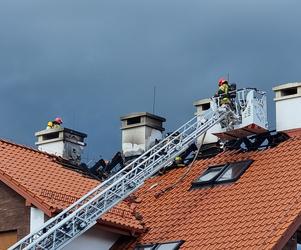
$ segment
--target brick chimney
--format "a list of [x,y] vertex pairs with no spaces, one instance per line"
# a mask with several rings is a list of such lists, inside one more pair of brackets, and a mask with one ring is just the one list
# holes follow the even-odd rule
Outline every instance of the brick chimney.
[[294,129],[301,128],[301,117],[299,114],[301,107],[301,82],[296,82],[294,83],[288,83],[276,86],[272,89],[275,93],[275,97],[274,100],[276,104],[276,131],[285,131]]
[[125,157],[131,157],[140,155],[151,147],[155,144],[156,140],[161,140],[163,136],[162,133],[165,129],[163,127],[163,122],[166,122],[165,118],[158,116],[145,112],[141,112],[137,113],[132,113],[121,117],[120,119],[122,123],[121,129],[122,133],[122,150]]
[[59,156],[75,164],[81,164],[81,157],[83,150],[86,145],[84,140],[87,136],[86,134],[70,129],[62,127],[59,128],[55,128],[43,130],[35,133],[36,138],[37,136],[37,141],[35,144],[37,145],[39,150],[45,152]]

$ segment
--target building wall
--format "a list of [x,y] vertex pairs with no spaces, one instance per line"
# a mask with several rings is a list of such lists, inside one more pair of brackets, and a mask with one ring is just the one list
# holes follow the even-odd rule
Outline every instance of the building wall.
[[0,250],[7,250],[7,248],[13,245],[17,240],[17,230],[12,231],[0,232]]
[[0,232],[4,233],[5,232],[13,231],[17,230],[17,240],[19,240],[28,234],[30,229],[29,227],[30,221],[30,208],[25,206],[25,199],[18,194],[2,182],[0,182]]
[[31,233],[38,229],[43,225],[45,221],[45,217],[43,211],[40,210],[40,209],[33,207],[31,207],[30,210],[30,233]]
[[104,231],[101,229],[96,225],[90,229],[82,235],[77,238],[64,247],[63,250],[109,250],[114,243],[118,240],[121,235],[115,233]]

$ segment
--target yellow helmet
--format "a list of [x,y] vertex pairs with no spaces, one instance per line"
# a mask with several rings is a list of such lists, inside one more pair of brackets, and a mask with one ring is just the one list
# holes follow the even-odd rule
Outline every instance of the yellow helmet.
[[53,124],[50,120],[47,124],[48,127],[52,127],[53,125]]
[[181,161],[183,159],[179,156],[178,156],[176,157],[175,158],[176,161]]

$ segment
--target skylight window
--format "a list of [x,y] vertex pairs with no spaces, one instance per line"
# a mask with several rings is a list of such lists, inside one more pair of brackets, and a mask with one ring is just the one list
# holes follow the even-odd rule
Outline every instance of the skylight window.
[[234,182],[240,178],[240,177],[246,170],[251,164],[254,160],[246,160],[244,161],[234,162],[216,166],[211,166],[197,179],[192,183],[192,187],[196,187],[211,186],[222,183]]
[[135,248],[135,250],[178,250],[180,246],[185,242],[183,241],[173,241],[175,242],[160,243],[144,245],[140,245]]
[[224,165],[219,165],[221,166],[216,166],[210,167],[205,171],[203,175],[198,178],[198,182],[209,182],[217,177],[217,176],[221,171],[224,167]]

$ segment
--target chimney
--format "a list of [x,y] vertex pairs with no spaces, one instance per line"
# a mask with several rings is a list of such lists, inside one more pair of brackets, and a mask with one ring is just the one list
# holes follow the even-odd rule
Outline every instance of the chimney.
[[[197,139],[197,145],[199,146],[202,142],[203,141],[203,144],[208,144],[215,143],[218,141],[218,137],[217,137],[211,133],[218,131],[220,129],[220,125],[218,124],[215,125],[207,131],[204,141],[203,140],[203,139],[204,135],[202,135],[198,138]],[[197,101],[196,101],[193,103],[197,110],[196,113],[196,115],[201,115],[203,114],[210,109],[211,109],[211,99],[202,99]],[[201,117],[198,117],[198,119],[201,119]]]
[[165,118],[160,117],[146,112],[140,112],[138,113],[132,113],[128,115],[122,116],[120,119],[122,123],[121,129],[122,131],[122,150],[125,157],[131,157],[140,155],[151,147],[156,143],[156,140],[161,140],[163,136],[162,133],[165,129],[163,127],[163,122],[166,122]]
[[276,102],[276,130],[279,131],[293,130],[291,129],[301,128],[301,117],[299,114],[301,107],[301,82],[297,82],[293,83],[289,83],[280,85],[273,88],[275,95],[274,101]]
[[45,152],[59,156],[75,164],[79,165],[81,162],[81,157],[83,149],[86,145],[83,139],[87,137],[86,134],[70,129],[62,127],[58,128],[55,128],[43,130],[35,133],[36,138],[37,136],[37,141],[35,144],[37,145],[39,150]]

